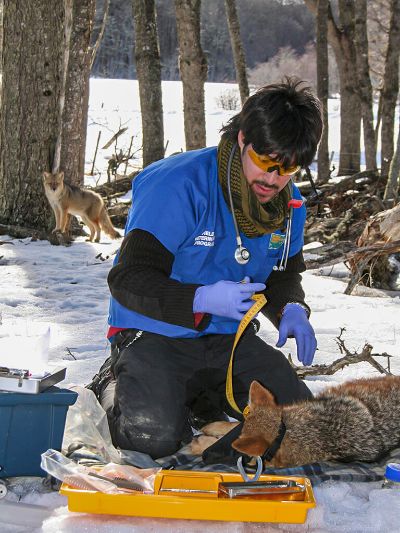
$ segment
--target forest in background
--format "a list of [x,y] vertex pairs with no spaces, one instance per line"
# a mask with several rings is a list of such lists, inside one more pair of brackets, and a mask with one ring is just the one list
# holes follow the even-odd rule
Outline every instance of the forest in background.
[[[12,236],[33,235],[63,244],[69,243],[69,231],[50,233],[53,227],[49,205],[43,193],[42,172],[63,170],[70,183],[83,186],[90,76],[96,76],[95,61],[100,61],[102,45],[110,65],[135,63],[140,97],[142,158],[143,166],[163,158],[166,152],[163,125],[162,79],[166,68],[179,73],[182,84],[186,151],[206,147],[204,85],[220,72],[222,81],[236,78],[242,104],[255,87],[276,81],[286,75],[297,76],[314,86],[323,110],[324,131],[318,150],[318,171],[312,193],[308,183],[300,190],[308,198],[308,236],[338,251],[338,243],[346,240],[357,247],[357,261],[352,261],[355,280],[384,278],[371,273],[379,255],[384,257],[383,273],[388,273],[387,255],[400,253],[400,234],[388,236],[384,227],[398,228],[400,209],[399,198],[400,144],[395,117],[399,88],[400,21],[400,0],[227,0],[221,1],[173,0],[101,0],[26,0],[23,10],[17,2],[0,2],[0,49],[1,69],[0,132],[0,231]],[[347,177],[338,183],[330,179],[335,170],[328,148],[328,96],[332,94],[333,64],[337,67],[338,89],[340,96],[340,145],[337,175]],[[112,173],[116,185],[118,163],[128,161],[133,155],[115,149]],[[294,30],[311,15],[316,37],[311,39],[303,32]],[[122,50],[121,41],[130,36],[136,48]],[[231,53],[234,59],[235,75],[225,73]],[[305,168],[295,180],[312,179],[310,169]],[[107,40],[114,42],[116,56],[107,55]],[[114,142],[126,130],[121,126],[110,142]],[[224,42],[227,26],[232,53]],[[324,262],[332,259],[324,248]],[[107,203],[115,193],[106,192]],[[113,14],[119,17],[113,26]],[[220,60],[220,68],[213,58]]]
[[[289,48],[301,56],[305,51],[308,43],[315,41],[315,18],[303,2],[295,3],[285,3],[275,0],[239,0],[236,5],[241,27],[241,35],[246,56],[247,67],[251,69],[270,60],[283,48]],[[132,2],[128,0],[111,0],[104,34],[93,67],[92,76],[108,78],[136,79],[136,69],[134,57],[134,48],[135,36],[132,15]],[[208,0],[201,3],[201,40],[204,53],[207,57],[209,82],[236,82],[236,76],[225,10],[224,0]],[[162,80],[179,80],[178,49],[174,0],[156,0],[156,6],[162,73]],[[96,11],[95,34],[99,31],[102,21],[105,0],[97,0]]]

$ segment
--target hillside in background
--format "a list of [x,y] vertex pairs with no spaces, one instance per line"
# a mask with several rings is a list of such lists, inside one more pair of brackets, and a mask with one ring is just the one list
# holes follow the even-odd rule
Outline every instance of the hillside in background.
[[[237,8],[241,26],[241,33],[246,54],[248,68],[253,68],[258,64],[268,61],[283,47],[292,47],[299,55],[303,53],[307,44],[315,38],[313,17],[303,3],[282,2],[275,0],[237,0]],[[110,0],[108,19],[102,42],[95,61],[92,76],[107,78],[136,79],[134,59],[134,34],[131,0]],[[208,59],[208,81],[215,82],[235,81],[235,73],[225,12],[224,0],[202,1],[202,12],[201,25],[203,47]],[[161,57],[163,69],[162,76],[163,80],[179,80],[177,42],[174,5],[174,0],[156,0]],[[99,28],[103,12],[104,0],[97,0],[96,27]]]

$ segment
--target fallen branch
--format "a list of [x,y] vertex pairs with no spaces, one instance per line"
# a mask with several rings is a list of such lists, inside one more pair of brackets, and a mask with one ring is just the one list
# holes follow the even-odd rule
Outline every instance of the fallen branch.
[[0,235],[8,235],[14,238],[24,239],[25,238],[30,237],[36,240],[48,240],[48,233],[44,230],[39,230],[34,228],[26,227],[15,225],[10,225],[0,224]]
[[[294,364],[290,354],[288,357],[289,361],[299,378],[303,379],[307,376],[314,375],[331,375],[344,368],[352,364],[363,362],[367,362],[370,364],[382,374],[391,375],[390,368],[390,361],[391,355],[386,353],[378,354],[376,353],[372,354],[372,346],[368,343],[365,344],[361,352],[362,353],[351,352],[347,349],[343,340],[341,337],[346,328],[341,328],[341,333],[336,339],[340,352],[345,353],[344,357],[339,358],[328,365],[316,365],[305,367],[299,367]],[[388,370],[386,369],[375,360],[374,357],[386,357],[388,360]]]
[[[39,240],[47,240],[54,245],[62,245],[67,246],[71,244],[71,237],[58,231],[54,233],[41,229],[27,227],[15,225],[10,225],[0,224],[0,235],[8,235],[14,238],[21,239],[30,238],[34,241]],[[82,227],[78,224],[77,228],[73,228],[72,235],[78,235],[85,236],[88,234],[83,231]],[[1,241],[5,243],[9,241]]]
[[95,187],[90,189],[100,194],[103,198],[107,198],[119,192],[124,194],[132,189],[132,179],[136,176],[138,172],[134,172],[127,177],[119,178],[109,183],[104,183]]
[[70,348],[66,347],[66,352],[68,356],[72,357],[73,360],[76,360],[77,359],[73,353],[72,352]]
[[313,257],[309,259],[305,259],[307,269],[315,269],[321,266],[327,266],[336,264],[345,261],[347,256],[346,254],[355,250],[355,245],[350,241],[341,241],[337,243],[329,243],[315,248],[304,250],[305,255],[311,254]]
[[108,202],[110,202],[112,200],[120,198],[126,195],[129,191],[130,189],[128,191],[124,190],[108,195],[107,198]]
[[369,261],[374,257],[382,255],[388,255],[400,252],[400,240],[390,242],[379,242],[366,246],[360,247],[353,244],[349,241],[340,241],[336,243],[331,243],[318,247],[306,250],[304,253],[318,256],[311,259],[306,259],[305,262],[308,269],[314,269],[323,266],[327,266],[341,262],[345,262],[350,261],[359,262],[365,258]]
[[121,135],[129,128],[127,127],[121,127],[102,148],[102,149],[106,149],[110,147],[118,138]]
[[[332,194],[346,191],[351,188],[351,189],[355,188],[357,180],[361,179],[363,184],[368,185],[376,182],[378,178],[378,175],[372,171],[368,170],[359,172],[353,175],[342,178],[339,182],[332,182],[322,184],[316,183],[316,187],[321,193],[328,194]],[[308,195],[312,193],[312,187],[308,180],[295,183],[303,195]]]
[[395,241],[389,242],[379,241],[367,246],[357,247],[352,251],[348,253],[348,259],[352,258],[357,260],[368,253],[372,252],[372,255],[387,255],[397,253],[400,251],[400,239]]
[[347,254],[347,258],[344,260],[349,262],[350,267],[352,274],[344,293],[345,294],[350,295],[355,286],[367,275],[369,265],[371,268],[371,261],[381,257],[387,257],[388,255],[398,253],[400,250],[400,240],[388,242],[380,241],[367,246],[360,247]]

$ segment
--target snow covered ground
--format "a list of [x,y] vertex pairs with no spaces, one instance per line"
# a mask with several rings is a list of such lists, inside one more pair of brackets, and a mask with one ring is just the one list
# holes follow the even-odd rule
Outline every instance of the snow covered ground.
[[[120,241],[110,241],[104,236],[99,244],[85,242],[81,237],[69,248],[52,246],[47,242],[11,239],[6,236],[0,236],[0,338],[16,332],[26,334],[51,327],[50,360],[67,366],[66,385],[87,383],[110,352],[105,336],[107,327],[108,293],[106,277]],[[315,488],[317,507],[309,512],[305,525],[232,523],[94,516],[68,512],[64,496],[43,491],[37,481],[24,478],[23,483],[14,478],[7,500],[7,509],[0,503],[0,533],[70,533],[99,532],[104,533],[143,532],[220,532],[241,533],[286,531],[293,532],[395,533],[400,531],[400,490],[382,490],[379,483],[347,483],[327,482]],[[400,345],[399,294],[359,288],[353,296],[344,295],[347,273],[343,264],[306,273],[304,279],[307,300],[313,310],[311,321],[316,331],[319,348],[314,363],[330,363],[340,356],[335,340],[342,327],[346,328],[343,337],[349,349],[360,351],[366,341],[372,345],[374,353],[386,352],[392,354],[391,371],[400,375]],[[94,123],[107,120],[111,131],[119,122],[119,116],[131,121],[133,129],[139,129],[139,106],[135,81],[93,80],[88,140],[87,163],[89,168],[99,127]],[[168,151],[176,151],[183,147],[183,124],[178,83],[164,82],[165,95],[166,139],[170,139]],[[217,143],[219,127],[233,112],[223,111],[214,102],[219,93],[233,88],[229,85],[211,84],[207,86],[207,145]],[[353,378],[379,375],[372,366],[363,363],[352,365],[332,376],[316,376],[306,381],[314,393],[327,386]],[[261,336],[274,345],[278,334],[267,320],[262,320]],[[35,505],[29,514],[30,522],[26,523],[24,515],[18,511],[18,502]],[[283,352],[295,354],[294,342],[289,340]],[[337,129],[332,131],[332,149],[337,148]],[[102,155],[98,160],[103,173],[107,162]]]

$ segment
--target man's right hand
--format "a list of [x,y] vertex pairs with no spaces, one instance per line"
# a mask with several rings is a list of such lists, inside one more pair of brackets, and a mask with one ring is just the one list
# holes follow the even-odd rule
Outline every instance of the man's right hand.
[[220,281],[214,284],[202,286],[197,289],[194,296],[193,309],[193,313],[207,313],[234,319],[240,321],[248,310],[249,310],[255,302],[250,299],[254,293],[265,290],[266,286],[262,283],[249,283],[249,278],[245,278],[244,282]]

